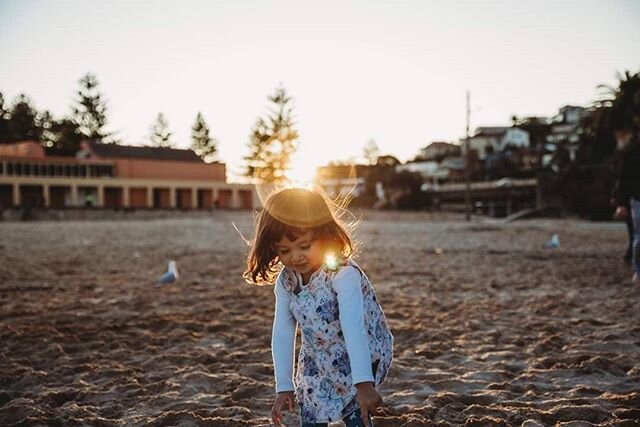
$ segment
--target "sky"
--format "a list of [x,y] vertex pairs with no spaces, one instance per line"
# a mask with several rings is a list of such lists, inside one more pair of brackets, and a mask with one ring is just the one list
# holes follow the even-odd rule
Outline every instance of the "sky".
[[241,173],[251,128],[267,111],[267,97],[282,84],[293,98],[296,127],[300,135],[296,165],[304,169],[333,160],[360,159],[365,144],[373,138],[383,154],[392,154],[404,162],[433,140],[456,141],[465,135],[466,113],[465,92],[471,92],[471,126],[510,125],[512,115],[552,116],[565,104],[589,106],[599,95],[598,84],[616,85],[616,72],[640,70],[640,0],[438,1],[416,0],[377,1],[262,1],[252,0],[172,1],[0,0],[0,89],[9,103],[20,93],[27,94],[39,110],[49,110],[56,118],[69,114],[79,79],[89,71],[96,75],[108,104],[108,127],[124,144],[145,145],[158,112],[166,116],[177,147],[189,147],[191,129],[197,113],[201,111],[219,144],[219,159],[227,163],[230,181]]

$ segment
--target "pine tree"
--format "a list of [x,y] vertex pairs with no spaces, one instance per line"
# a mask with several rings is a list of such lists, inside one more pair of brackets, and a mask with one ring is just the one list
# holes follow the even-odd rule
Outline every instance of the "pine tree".
[[191,149],[206,162],[209,163],[213,162],[216,158],[217,148],[218,141],[210,136],[210,130],[204,119],[204,118],[200,112],[198,112],[196,119],[192,128],[192,135],[191,133],[192,142]]
[[293,103],[292,98],[288,96],[284,87],[278,87],[272,96],[267,97],[270,103],[268,116],[265,118],[259,117],[251,130],[249,146],[249,155],[245,157],[247,164],[245,175],[260,183],[271,183],[278,184],[286,181],[286,172],[289,167],[291,158],[297,147],[298,132],[294,129],[293,112]]
[[75,121],[67,117],[59,120],[51,119],[49,127],[44,133],[44,143],[47,154],[61,156],[75,156],[80,149],[81,143],[84,137],[81,133]]
[[72,116],[80,131],[84,137],[96,140],[100,142],[108,142],[107,139],[113,135],[103,130],[107,122],[107,107],[106,103],[98,89],[99,83],[95,75],[88,73],[79,80],[80,89],[77,92],[77,97],[72,108]]
[[172,134],[169,130],[169,126],[167,121],[162,113],[159,113],[156,119],[156,121],[152,126],[150,130],[150,137],[151,145],[157,147],[171,147],[172,143],[171,138]]
[[4,102],[4,96],[0,91],[0,143],[9,142],[9,119],[10,117],[9,112],[6,108]]
[[53,147],[56,136],[53,130],[55,119],[47,109],[37,115],[36,120],[37,125],[42,129],[42,136],[41,140],[44,147]]
[[31,103],[31,101],[25,94],[20,94],[14,102],[9,113],[8,128],[8,138],[7,142],[28,140],[41,141],[43,130],[38,123],[38,113]]

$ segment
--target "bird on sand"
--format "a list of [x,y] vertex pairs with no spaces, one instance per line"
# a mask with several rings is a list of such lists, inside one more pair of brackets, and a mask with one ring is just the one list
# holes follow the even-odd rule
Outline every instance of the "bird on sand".
[[179,277],[179,276],[175,261],[172,260],[168,262],[168,267],[166,272],[160,276],[158,280],[157,285],[158,286],[175,282]]
[[560,247],[560,242],[559,235],[556,233],[554,233],[549,241],[546,243],[544,247],[547,248],[551,248],[551,249]]

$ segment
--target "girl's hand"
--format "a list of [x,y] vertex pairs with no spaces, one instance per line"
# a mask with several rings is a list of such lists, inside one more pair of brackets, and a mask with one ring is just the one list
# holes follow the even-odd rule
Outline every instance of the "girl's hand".
[[282,408],[288,404],[289,410],[293,412],[295,403],[294,394],[293,392],[281,392],[277,394],[273,405],[271,414],[274,424],[280,425],[282,421]]
[[360,407],[363,424],[365,426],[370,426],[370,416],[377,414],[377,408],[383,405],[383,401],[381,396],[375,388],[373,382],[362,383],[356,384],[357,392],[357,400]]

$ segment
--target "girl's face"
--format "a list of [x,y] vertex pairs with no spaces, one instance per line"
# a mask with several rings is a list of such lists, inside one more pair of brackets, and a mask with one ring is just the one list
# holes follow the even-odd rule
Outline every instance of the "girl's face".
[[320,241],[313,238],[312,231],[308,231],[291,241],[285,234],[275,245],[276,252],[281,262],[286,266],[301,274],[305,283],[310,279],[311,274],[319,268],[324,263],[324,255]]

